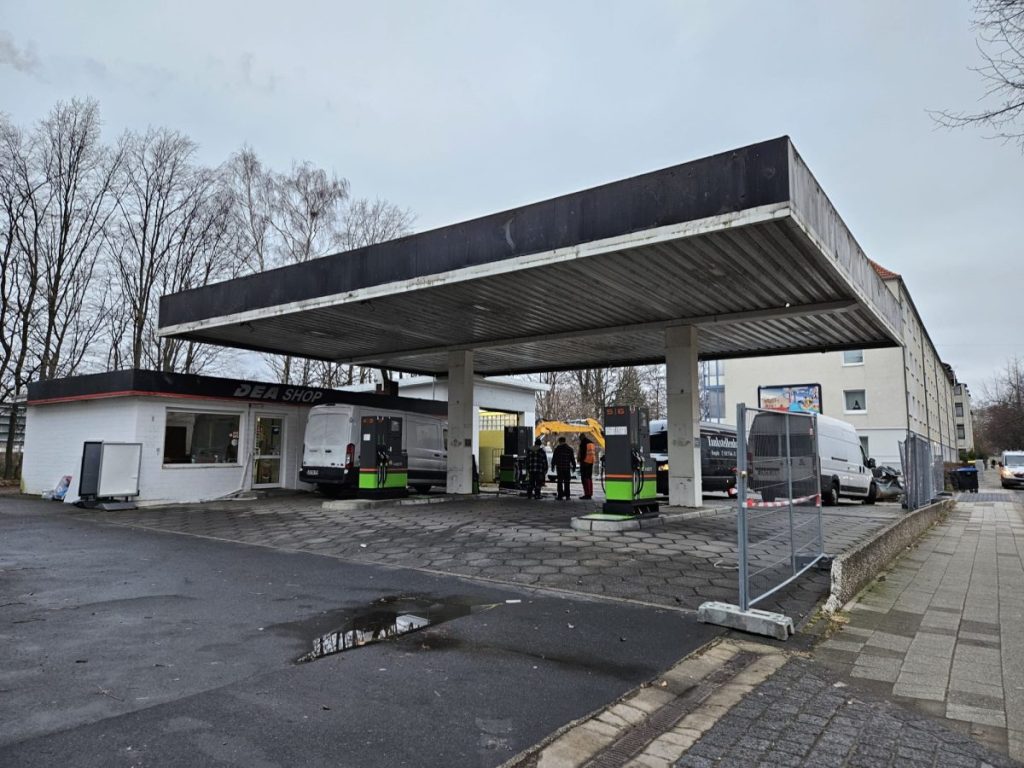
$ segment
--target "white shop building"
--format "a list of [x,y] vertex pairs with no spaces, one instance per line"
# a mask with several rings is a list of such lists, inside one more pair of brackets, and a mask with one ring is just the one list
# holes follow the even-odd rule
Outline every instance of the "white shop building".
[[[54,489],[64,475],[72,477],[64,502],[78,501],[84,444],[94,442],[140,444],[141,454],[138,471],[139,504],[209,501],[243,491],[278,488],[313,490],[298,480],[305,422],[310,408],[316,404],[344,403],[443,415],[447,413],[447,402],[417,397],[397,397],[369,392],[354,392],[140,370],[129,370],[37,382],[29,385],[22,486],[26,493],[41,494]],[[495,400],[483,407],[519,410],[524,422],[532,421],[534,386],[526,384],[520,392],[514,383],[505,381],[495,387],[481,387],[481,393]]]

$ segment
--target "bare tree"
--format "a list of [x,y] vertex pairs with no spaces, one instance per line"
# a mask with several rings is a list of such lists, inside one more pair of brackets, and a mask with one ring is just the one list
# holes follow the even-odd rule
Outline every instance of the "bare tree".
[[[0,360],[0,394],[11,403],[35,372],[30,355],[32,336],[35,326],[39,280],[39,245],[43,218],[37,193],[42,183],[33,171],[32,146],[23,131],[4,120],[0,122],[0,202],[4,215],[3,284],[0,312],[3,324],[0,328],[0,346],[3,356]],[[14,469],[13,452],[17,423],[17,410],[13,406],[9,412],[7,439],[4,449],[5,456],[4,471],[6,477],[12,477]]]
[[953,128],[978,125],[993,129],[996,137],[1017,143],[1024,151],[1024,123],[1020,122],[1024,114],[1024,0],[974,0],[975,26],[978,31],[978,46],[983,62],[975,71],[980,74],[986,86],[984,97],[994,102],[990,107],[976,111],[931,111],[931,116],[941,125]]
[[989,383],[982,388],[982,405],[978,410],[977,443],[985,452],[994,453],[1003,450],[1021,448],[1024,444],[1024,361],[1015,358],[1008,361],[1004,369]]
[[345,251],[356,249],[406,236],[411,233],[415,218],[410,211],[378,198],[372,201],[365,199],[355,199],[348,205],[343,217],[343,228],[339,234],[337,244]]
[[275,193],[273,174],[264,168],[256,153],[249,147],[244,147],[229,160],[227,167],[229,182],[233,197],[232,219],[235,226],[239,257],[244,269],[254,272],[263,272],[272,266],[274,197]]
[[343,207],[349,196],[349,185],[347,180],[331,175],[307,162],[293,165],[291,173],[276,175],[274,187],[275,211],[270,223],[278,235],[280,260],[282,264],[301,263],[329,253],[336,242],[343,214]]
[[[272,175],[272,197],[273,205],[269,221],[275,236],[275,250],[279,264],[301,263],[329,253],[337,240],[345,203],[349,194],[349,185],[347,181],[305,162],[294,165],[290,173]],[[290,356],[268,356],[266,359],[276,378],[283,383],[313,384],[313,364],[309,360],[297,362]]]
[[[241,264],[234,254],[237,240],[233,237],[232,214],[234,209],[231,191],[215,171],[196,169],[195,174],[204,179],[194,200],[195,205],[188,210],[180,235],[177,239],[166,269],[161,272],[158,282],[158,295],[180,292],[236,276]],[[226,352],[221,348],[188,340],[161,337],[157,335],[156,316],[151,314],[151,344],[156,354],[160,370],[197,373],[224,363]]]
[[119,155],[108,151],[101,143],[99,109],[96,101],[73,101],[56,105],[40,126],[37,139],[39,172],[45,182],[39,189],[47,197],[38,208],[45,212],[42,224],[40,269],[42,301],[42,326],[39,330],[40,377],[45,379],[74,374],[99,332],[100,318],[92,311],[94,278],[102,237],[112,210],[110,190],[121,159]]
[[[118,355],[136,369],[146,365],[165,369],[183,364],[176,351],[182,348],[172,342],[162,348],[155,335],[156,305],[160,291],[190,288],[221,273],[216,261],[216,248],[226,227],[226,213],[222,205],[210,201],[217,196],[217,174],[193,164],[196,145],[183,134],[165,129],[151,129],[143,134],[127,133],[122,140],[123,161],[118,174],[116,216],[109,238],[112,276],[118,287],[118,300],[128,318],[113,322],[111,327],[124,334],[127,350]],[[197,360],[190,359],[185,367],[197,370]]]

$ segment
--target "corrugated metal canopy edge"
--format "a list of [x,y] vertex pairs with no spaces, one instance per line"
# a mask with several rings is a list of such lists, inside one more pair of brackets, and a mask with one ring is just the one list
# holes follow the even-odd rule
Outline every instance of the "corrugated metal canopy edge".
[[696,325],[703,359],[892,345],[900,343],[900,309],[786,136],[626,180],[374,246],[161,298],[160,334],[229,346],[433,374],[446,372],[448,350],[475,349],[474,370],[483,375],[657,362],[663,358],[663,329],[678,324]]

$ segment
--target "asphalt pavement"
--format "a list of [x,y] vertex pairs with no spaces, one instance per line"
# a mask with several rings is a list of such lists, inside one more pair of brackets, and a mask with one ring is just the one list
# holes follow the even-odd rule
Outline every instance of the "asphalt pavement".
[[[346,562],[333,557],[107,524],[75,517],[56,504],[0,496],[0,766],[425,766],[496,766],[568,723],[585,716],[651,678],[719,633],[681,611],[487,583],[385,565]],[[400,637],[306,663],[296,663],[316,638],[383,600],[399,597],[473,606],[467,615]]]

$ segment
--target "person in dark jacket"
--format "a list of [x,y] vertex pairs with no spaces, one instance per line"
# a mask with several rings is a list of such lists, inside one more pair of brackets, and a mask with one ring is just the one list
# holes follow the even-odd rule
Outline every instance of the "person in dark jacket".
[[556,473],[556,483],[557,491],[556,498],[560,500],[570,498],[570,486],[571,474],[576,468],[576,458],[572,449],[566,442],[566,437],[559,437],[552,456],[552,465]]
[[541,438],[537,438],[534,444],[528,451],[526,455],[526,468],[528,477],[527,498],[541,498],[540,489],[544,483],[548,468],[547,453],[543,450]]
[[594,466],[597,460],[597,445],[585,435],[581,435],[580,441],[579,454],[580,477],[583,488],[583,494],[580,498],[586,500],[592,499],[593,494],[593,476]]

